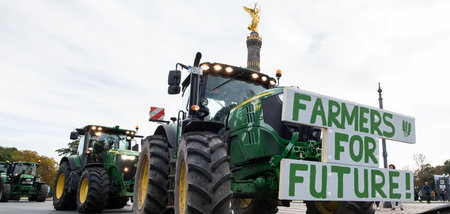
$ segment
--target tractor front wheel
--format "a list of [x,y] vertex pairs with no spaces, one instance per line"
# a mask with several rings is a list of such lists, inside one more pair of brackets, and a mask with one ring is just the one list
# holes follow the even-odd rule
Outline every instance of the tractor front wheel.
[[133,214],[156,214],[163,213],[166,209],[168,202],[169,173],[169,157],[168,142],[166,138],[161,136],[155,135],[147,138],[143,143],[142,151],[141,151],[138,162],[137,169],[133,200]]
[[102,212],[106,205],[108,201],[109,197],[109,189],[110,184],[109,180],[109,176],[107,172],[104,168],[98,167],[91,167],[93,168],[88,168],[83,172],[78,184],[77,203],[77,208],[80,213],[97,213]]
[[376,211],[373,206],[373,202],[365,202],[343,201],[328,201],[330,202],[325,201],[321,202],[317,201],[306,201],[307,210],[307,214],[336,214],[340,213],[357,214],[372,214]]
[[278,212],[277,201],[277,200],[256,199],[248,198],[233,198],[231,204],[234,214],[251,214],[255,213],[266,214],[273,214]]
[[38,187],[39,189],[39,193],[40,194],[36,195],[36,201],[39,202],[45,202],[47,196],[48,190],[48,185],[44,184],[40,184]]
[[55,179],[53,191],[53,205],[56,210],[75,210],[77,205],[76,202],[76,192],[69,192],[69,176],[71,172],[68,161],[63,161],[65,162],[62,162],[57,172]]
[[220,135],[209,132],[190,132],[183,135],[181,141],[178,151],[176,166],[175,187],[175,213],[180,214],[194,213],[215,214],[227,214],[231,213],[230,205],[232,194],[230,187],[230,181],[231,175],[229,167],[229,157],[227,153],[227,145]]
[[8,202],[9,198],[10,198],[11,186],[9,183],[3,183],[0,190],[0,202]]

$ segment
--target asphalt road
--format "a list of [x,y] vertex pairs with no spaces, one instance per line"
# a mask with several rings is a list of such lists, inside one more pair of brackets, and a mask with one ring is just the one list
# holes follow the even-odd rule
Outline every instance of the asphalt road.
[[[78,213],[78,211],[58,211],[53,208],[53,201],[37,202],[30,202],[27,200],[22,200],[20,201],[10,201],[6,203],[0,203],[0,213],[3,214],[28,214],[26,213],[33,214],[67,214]],[[127,206],[122,209],[116,209],[104,210],[103,214],[104,213],[132,213],[132,210],[131,206]]]
[[[79,213],[76,211],[57,211],[53,209],[52,201],[40,202],[30,202],[26,200],[19,201],[10,201],[6,203],[0,203],[0,214],[60,214]],[[387,208],[382,208],[376,211],[376,214],[387,213],[394,214],[419,213],[440,206],[446,205],[450,208],[450,203],[433,202],[432,204],[413,202],[404,203],[405,210],[401,211],[397,208],[397,210],[393,211]],[[291,203],[291,207],[279,207],[279,211],[278,214],[301,214],[306,212],[306,207],[304,203],[300,202]],[[103,214],[104,213],[132,213],[131,206],[127,206],[122,209],[114,209],[104,210]]]

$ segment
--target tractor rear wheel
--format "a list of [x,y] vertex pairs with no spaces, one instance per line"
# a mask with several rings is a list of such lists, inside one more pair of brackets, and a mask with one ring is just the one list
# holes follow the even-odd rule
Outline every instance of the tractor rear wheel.
[[192,213],[215,214],[227,214],[231,213],[230,205],[232,194],[230,187],[230,181],[231,175],[229,167],[229,157],[227,153],[227,145],[220,135],[209,132],[190,132],[183,135],[178,151],[176,167],[175,186],[175,213],[180,214]]
[[69,192],[69,176],[71,172],[68,161],[63,161],[65,162],[62,162],[57,172],[55,179],[53,191],[53,205],[56,210],[75,210],[77,205],[76,202],[76,192],[72,191],[73,192]]
[[138,162],[137,169],[133,200],[133,214],[157,214],[162,213],[166,210],[168,203],[169,172],[169,157],[168,142],[166,138],[162,136],[155,135],[149,137],[144,141],[141,153],[140,154]]
[[256,199],[248,198],[233,198],[231,204],[234,214],[251,214],[255,213],[268,214],[273,214],[278,212],[278,204],[277,200]]
[[8,202],[9,198],[10,198],[11,186],[9,183],[3,183],[1,187],[0,194],[0,202]]
[[120,209],[124,207],[127,203],[129,199],[128,197],[116,197],[112,198],[110,197],[105,208],[108,209]]
[[47,196],[48,190],[48,185],[44,184],[40,184],[38,187],[39,189],[39,193],[40,194],[36,195],[36,201],[39,202],[45,202]]
[[307,210],[307,214],[335,214],[339,213],[358,214],[372,214],[376,211],[373,206],[373,202],[365,202],[343,201],[328,201],[330,202],[325,201],[321,202],[317,201],[306,201]]
[[105,207],[109,198],[109,189],[110,184],[109,180],[109,176],[107,172],[104,168],[98,167],[93,167],[85,169],[80,178],[78,185],[77,202],[77,208],[80,213],[98,213],[102,211]]

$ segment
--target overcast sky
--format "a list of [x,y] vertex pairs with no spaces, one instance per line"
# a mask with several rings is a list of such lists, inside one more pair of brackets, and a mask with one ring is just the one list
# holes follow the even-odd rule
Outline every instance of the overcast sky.
[[[192,64],[196,51],[202,52],[204,61],[220,62],[246,67],[246,37],[249,33],[247,27],[251,19],[241,6],[253,7],[254,1],[86,1],[0,1],[0,145],[38,151],[40,154],[60,159],[53,150],[67,146],[70,131],[88,124],[119,125],[123,128],[133,128],[139,124],[141,135],[150,135],[156,126],[148,122],[148,113],[150,106],[166,107],[166,118],[175,115],[182,103],[179,95],[167,95],[167,75],[177,62]],[[382,84],[385,110],[416,117],[417,144],[387,141],[388,161],[400,168],[414,165],[411,156],[415,153],[423,153],[435,166],[450,158],[450,102],[449,98],[450,28],[450,1],[390,1],[325,1],[294,0],[290,1],[260,1],[262,9],[259,32],[262,37],[261,64],[263,73],[274,75],[276,68],[283,71],[281,85],[298,86],[302,89],[371,106],[378,107],[378,81]]]

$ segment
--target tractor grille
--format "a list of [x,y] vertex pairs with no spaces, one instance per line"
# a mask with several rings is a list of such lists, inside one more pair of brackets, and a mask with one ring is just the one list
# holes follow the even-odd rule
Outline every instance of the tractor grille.
[[138,157],[134,157],[136,158],[133,160],[126,159],[122,159],[122,155],[121,154],[117,154],[116,159],[116,165],[120,172],[124,174],[124,180],[127,181],[132,180],[130,179],[134,178],[136,172]]
[[247,131],[249,140],[250,145],[251,144],[256,144],[256,137],[255,139],[256,135],[255,133],[252,129],[251,131]]
[[299,140],[297,141],[305,142],[309,140],[320,141],[321,131],[320,129],[309,126],[283,122],[281,121],[282,107],[282,101],[277,97],[279,96],[274,95],[263,100],[262,105],[264,118],[264,122],[272,127],[278,134],[281,138],[285,139],[290,140],[294,132],[299,132]]
[[248,104],[250,105],[245,106],[246,112],[246,116],[248,124],[249,123],[254,123],[255,121],[254,108],[253,104]]

